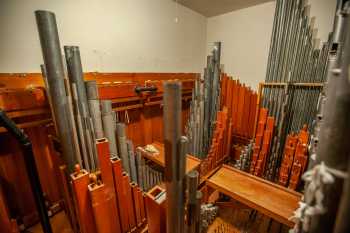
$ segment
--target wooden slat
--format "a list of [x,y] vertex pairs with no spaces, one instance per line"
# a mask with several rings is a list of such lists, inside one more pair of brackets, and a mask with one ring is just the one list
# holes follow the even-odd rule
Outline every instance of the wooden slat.
[[226,165],[222,165],[224,166],[207,180],[207,185],[254,209],[278,221],[291,227],[295,224],[288,219],[294,214],[293,213],[298,207],[298,203],[301,198],[301,194],[252,175]]

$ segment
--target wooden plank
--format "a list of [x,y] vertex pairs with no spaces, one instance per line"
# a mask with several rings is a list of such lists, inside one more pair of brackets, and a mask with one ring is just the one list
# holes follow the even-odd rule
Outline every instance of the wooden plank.
[[220,191],[222,193],[229,196],[238,201],[254,209],[255,209],[279,222],[280,222],[291,227],[295,224],[288,219],[293,216],[293,212],[298,208],[298,203],[301,199],[301,194],[294,191],[275,184],[226,165],[223,165],[217,172],[206,181],[208,186]]
[[6,111],[11,111],[28,109],[44,107],[48,105],[47,98],[46,100],[45,92],[44,88],[38,88],[26,89],[22,88],[8,89],[4,89],[0,88],[0,108]]
[[[38,126],[50,123],[51,122],[53,121],[50,119],[45,119],[43,120],[39,120],[25,123],[17,124],[17,127],[21,129],[24,129]],[[3,133],[8,131],[3,127],[0,127],[0,133]]]
[[[165,145],[159,142],[155,142],[150,145],[153,145],[159,152],[159,154],[153,154],[146,151],[142,148],[141,151],[142,156],[154,162],[164,168],[165,166],[164,146]],[[200,164],[200,159],[190,155],[187,155],[186,166],[186,172],[188,172],[198,168]]]

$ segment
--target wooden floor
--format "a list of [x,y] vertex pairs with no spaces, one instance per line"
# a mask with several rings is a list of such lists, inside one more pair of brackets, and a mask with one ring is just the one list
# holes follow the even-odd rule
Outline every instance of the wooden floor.
[[[54,233],[73,233],[73,230],[71,229],[69,221],[67,217],[66,216],[64,211],[62,211],[50,218],[50,220],[53,232]],[[43,232],[40,224],[38,224],[24,231],[26,233],[41,233]]]
[[207,233],[215,233],[219,232],[230,233],[288,233],[289,228],[286,226],[279,223],[264,215],[255,212],[251,209],[239,209],[225,208],[221,208],[218,216],[214,221],[209,227]]

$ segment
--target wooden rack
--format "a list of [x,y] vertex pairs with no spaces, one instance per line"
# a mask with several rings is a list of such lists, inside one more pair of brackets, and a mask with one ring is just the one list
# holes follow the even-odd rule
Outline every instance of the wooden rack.
[[302,87],[319,88],[323,88],[324,84],[325,83],[289,83],[285,82],[273,83],[269,83],[261,82],[260,84],[259,82],[258,93],[257,102],[255,119],[254,128],[254,134],[253,132],[254,137],[255,137],[258,118],[259,112],[259,110],[261,106],[261,101],[263,97],[263,89],[266,87],[284,87],[288,85],[296,87]]

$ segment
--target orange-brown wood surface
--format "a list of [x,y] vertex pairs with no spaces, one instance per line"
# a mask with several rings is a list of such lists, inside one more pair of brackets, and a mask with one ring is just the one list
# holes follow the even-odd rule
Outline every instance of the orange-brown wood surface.
[[[142,153],[141,154],[146,158],[151,160],[157,164],[164,168],[166,166],[165,165],[164,144],[163,144],[159,142],[155,142],[150,145],[153,145],[159,152],[159,154],[153,154],[146,151],[142,149],[141,151]],[[187,155],[186,164],[186,172],[188,172],[197,169],[200,164],[200,160],[197,158],[193,156],[189,155]]]
[[142,223],[141,212],[139,199],[137,191],[138,188],[136,184],[135,183],[131,183],[132,194],[132,198],[134,205],[135,214],[136,222],[137,226],[140,226]]
[[291,227],[295,224],[288,219],[293,216],[293,212],[298,208],[298,203],[301,198],[301,194],[252,175],[226,165],[219,169],[219,170],[206,181],[208,186],[220,191],[222,193],[229,196],[238,201],[274,219],[279,222]]
[[90,197],[91,203],[93,210],[94,216],[94,220],[96,225],[96,229],[98,233],[103,233],[120,232],[119,225],[117,230],[115,227],[116,216],[114,214],[113,200],[116,198],[112,195],[111,196],[106,184],[91,184],[88,186]]
[[[198,73],[104,73],[92,72],[88,72],[84,74],[85,80],[96,80],[98,84],[112,84],[118,82],[133,82],[138,83],[142,85],[148,80],[157,80],[180,79],[194,79],[198,77]],[[44,87],[44,82],[41,73],[0,73],[0,88],[17,88],[40,87]]]
[[[59,166],[63,164],[58,153],[47,149],[49,133],[54,134],[50,110],[42,88],[44,84],[41,74],[36,73],[26,74],[0,74],[0,107],[6,109],[9,116],[17,123],[19,127],[23,128],[33,142],[35,157],[41,182],[48,201],[53,204],[64,199],[64,190],[60,189]],[[162,114],[163,110],[161,104],[162,94],[158,93],[154,96],[130,96],[130,87],[128,92],[112,92],[106,93],[112,96],[113,107],[117,113],[118,119],[126,123],[128,138],[132,140],[135,146],[142,146],[157,141],[163,141]],[[23,220],[26,226],[35,223],[38,219],[23,160],[21,150],[13,138],[8,135],[6,129],[0,126],[0,176],[4,182],[4,189],[9,197],[9,210],[18,218]],[[100,88],[105,88],[128,85],[151,85],[154,80],[161,86],[160,80],[178,79],[183,81],[184,92],[183,97],[183,130],[189,114],[189,103],[194,79],[198,78],[198,74],[190,73],[85,73],[85,80],[96,80]],[[50,124],[50,130],[45,129]],[[119,82],[127,82],[126,85]]]
[[86,170],[78,171],[71,175],[72,187],[75,199],[76,207],[76,211],[78,215],[78,220],[80,228],[82,233],[96,233],[96,227],[94,219],[93,210],[91,203],[90,194],[89,196],[88,186],[90,182],[89,174]]
[[121,225],[121,229],[123,233],[124,233],[130,230],[128,217],[128,213],[127,208],[128,208],[126,195],[127,195],[125,187],[124,189],[124,184],[122,172],[122,167],[121,160],[119,159],[112,159],[111,161],[112,165],[114,180],[115,193],[117,194],[119,209],[119,213]]
[[12,219],[9,212],[8,206],[7,206],[5,194],[1,184],[0,182],[0,232],[9,233],[19,233],[18,227],[15,219]]
[[110,207],[109,211],[112,217],[111,222],[111,228],[113,232],[117,233],[121,232],[119,212],[118,213],[118,208],[117,198],[115,192],[113,173],[112,166],[110,159],[109,142],[105,137],[101,139],[97,139],[96,142],[97,153],[100,167],[101,177],[102,175],[102,180],[105,186],[104,191],[108,194],[109,202],[109,207]]
[[146,210],[147,214],[148,230],[149,233],[165,233],[166,231],[166,215],[165,217],[166,211],[165,212],[166,205],[166,200],[157,200],[157,196],[161,193],[165,191],[164,189],[158,186],[156,186],[150,190],[146,195]]
[[132,230],[136,229],[137,225],[136,223],[136,219],[134,205],[132,197],[132,192],[130,184],[130,180],[128,174],[124,172],[123,175],[123,181],[124,187],[126,194],[125,199],[127,204],[127,208],[126,210],[128,214],[128,220],[130,229]]

